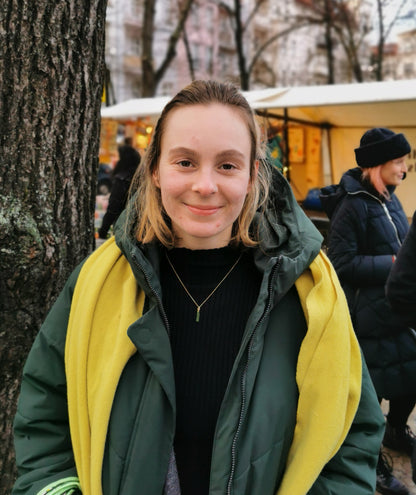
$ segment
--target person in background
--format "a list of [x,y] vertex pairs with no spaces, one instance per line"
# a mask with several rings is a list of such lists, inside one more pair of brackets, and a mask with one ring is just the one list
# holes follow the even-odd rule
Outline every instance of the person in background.
[[[397,134],[387,128],[374,128],[365,132],[355,153],[358,166],[345,172],[339,184],[326,187],[321,190],[321,202],[330,220],[328,254],[336,270],[347,297],[354,327],[361,346],[380,402],[383,398],[389,400],[389,411],[387,417],[384,445],[410,455],[415,443],[415,436],[406,422],[415,405],[416,397],[416,347],[407,329],[392,313],[385,296],[385,285],[398,251],[408,231],[408,220],[398,199],[394,192],[405,177],[407,171],[406,156],[410,150],[410,145],[403,134]],[[392,475],[387,458],[380,453],[377,471],[377,490],[383,494],[408,494],[408,489]]]
[[112,186],[107,209],[102,221],[101,226],[98,231],[99,238],[106,239],[110,228],[116,221],[125,207],[127,202],[129,188],[135,172],[140,162],[140,155],[136,149],[132,146],[132,137],[126,137],[123,145],[119,147],[119,159],[112,173]]
[[406,325],[416,329],[416,232],[416,212],[414,212],[409,231],[393,265],[388,278],[386,288],[387,298],[395,315]]
[[[411,225],[403,244],[398,253],[397,258],[391,270],[387,281],[386,290],[387,298],[396,317],[405,325],[409,326],[409,332],[416,341],[416,264],[415,260],[416,252],[416,212],[414,212]],[[416,484],[416,446],[413,446],[412,461],[411,459],[413,480]]]
[[220,495],[320,495],[324,493],[374,495],[377,459],[385,424],[370,377],[353,330],[345,297],[331,264],[321,250],[322,237],[301,209],[284,177],[267,163],[254,115],[246,99],[235,86],[212,81],[195,81],[172,98],[160,116],[149,147],[132,183],[132,198],[116,225],[115,234],[75,270],[39,333],[26,363],[14,428],[18,475],[13,494],[79,492],[85,495]]

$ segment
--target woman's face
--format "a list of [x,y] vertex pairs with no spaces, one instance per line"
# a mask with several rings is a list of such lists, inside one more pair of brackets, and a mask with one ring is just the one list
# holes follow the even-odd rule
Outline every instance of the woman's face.
[[406,154],[405,156],[395,159],[389,161],[382,165],[380,172],[381,178],[386,186],[390,185],[394,186],[398,186],[401,182],[404,177],[404,175],[407,171],[406,158]]
[[160,188],[163,207],[171,220],[174,233],[178,240],[178,246],[193,249],[211,249],[225,246],[230,242],[233,224],[239,215],[250,186],[250,158],[251,144],[249,131],[246,123],[238,111],[225,105],[215,103],[207,105],[193,105],[175,108],[167,117],[161,143],[161,150],[158,168],[153,176],[156,186]]

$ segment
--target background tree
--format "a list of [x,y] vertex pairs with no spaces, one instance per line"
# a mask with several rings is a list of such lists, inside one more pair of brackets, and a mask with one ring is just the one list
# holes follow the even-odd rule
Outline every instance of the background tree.
[[14,453],[11,431],[22,367],[40,325],[72,269],[93,249],[94,237],[93,221],[96,171],[98,166],[101,97],[104,74],[104,52],[106,0],[6,0],[0,4],[0,127],[0,377],[0,493],[8,494],[14,481]]
[[[353,2],[346,0],[316,0],[309,5],[305,12],[295,15],[292,22],[297,23],[308,22],[312,25],[322,25],[325,32],[325,49],[327,54],[328,68],[328,84],[337,83],[334,68],[334,48],[336,42],[340,42],[345,54],[350,73],[356,82],[363,82],[368,76],[367,71],[370,57],[368,53],[370,40],[369,36],[373,30],[376,34],[376,42],[377,48],[371,62],[375,79],[379,81],[383,80],[383,69],[384,47],[387,39],[399,19],[401,14],[410,0],[401,0],[397,2],[390,0],[376,0],[376,11],[372,12],[371,5],[365,0],[360,0]],[[372,26],[373,18],[377,22]]]
[[[336,60],[337,45],[341,44],[345,55],[345,60],[349,68],[349,74],[354,76],[357,82],[362,82],[363,76],[361,68],[360,51],[363,42],[369,31],[368,17],[371,15],[365,0],[360,0],[354,3],[344,0],[317,0],[309,3],[306,7],[292,16],[290,23],[294,26],[298,24],[321,27],[323,42],[318,45],[325,50],[327,65],[327,84],[335,84],[337,79]],[[342,80],[346,78],[343,74]]]
[[391,0],[376,0],[376,12],[377,24],[376,29],[378,41],[376,50],[372,60],[375,77],[377,81],[383,81],[383,71],[384,49],[387,39],[396,24],[408,2],[408,0],[402,0],[393,6]]
[[155,31],[154,26],[155,16],[156,0],[144,0],[144,11],[142,37],[142,97],[150,97],[155,95],[157,87],[176,54],[176,46],[184,31],[184,27],[189,13],[194,0],[184,0],[178,3],[179,9],[176,26],[170,35],[164,57],[159,66],[155,68],[155,60],[153,52]]
[[262,59],[263,53],[280,38],[284,37],[308,24],[308,22],[298,22],[291,24],[285,25],[283,29],[277,32],[273,32],[253,50],[251,56],[249,54],[249,45],[259,40],[250,40],[249,27],[262,5],[267,3],[268,0],[256,0],[251,10],[244,12],[242,0],[233,0],[233,7],[222,1],[218,3],[228,14],[232,21],[232,25],[237,55],[241,89],[246,91],[250,89],[251,77],[255,68],[256,64],[261,64],[262,70],[273,71],[269,64]]
[[362,9],[362,2],[357,2],[353,4],[344,1],[340,3],[338,11],[338,17],[335,21],[333,27],[338,39],[343,47],[346,55],[350,70],[354,77],[356,82],[363,82],[365,78],[365,72],[361,64],[367,63],[367,57],[364,58],[362,51],[363,46],[370,31],[370,20],[367,13]]
[[237,55],[240,80],[240,86],[242,90],[249,90],[250,82],[250,72],[249,65],[246,54],[246,48],[249,40],[247,34],[247,29],[251,21],[262,4],[268,0],[255,0],[252,10],[248,14],[245,20],[243,18],[243,9],[241,0],[233,0],[233,7],[224,1],[220,1],[219,4],[228,14],[232,22],[235,45]]

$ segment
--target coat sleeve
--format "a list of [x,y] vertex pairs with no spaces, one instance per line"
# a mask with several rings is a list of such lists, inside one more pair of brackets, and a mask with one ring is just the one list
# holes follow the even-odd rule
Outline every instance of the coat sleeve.
[[347,283],[355,287],[364,287],[370,284],[384,285],[393,263],[392,254],[374,254],[366,253],[369,233],[367,231],[367,205],[365,201],[357,198],[353,199],[346,198],[342,203],[331,221],[328,249],[328,255],[332,262],[342,283]]
[[363,359],[362,391],[358,409],[352,425],[348,434],[338,452],[327,464],[308,493],[308,495],[352,494],[357,495],[374,495],[376,482],[376,467],[385,427],[385,421],[372,383],[366,366]]
[[397,258],[392,267],[387,283],[387,297],[393,311],[401,322],[412,327],[416,327],[416,264],[415,260],[416,252],[416,213],[415,211],[408,234],[403,244],[398,253]]
[[69,429],[67,406],[64,355],[67,326],[73,290],[80,268],[79,266],[71,276],[48,315],[35,340],[24,367],[20,393],[14,423],[14,438],[18,476],[11,495],[36,495],[60,493],[69,495],[80,493]]

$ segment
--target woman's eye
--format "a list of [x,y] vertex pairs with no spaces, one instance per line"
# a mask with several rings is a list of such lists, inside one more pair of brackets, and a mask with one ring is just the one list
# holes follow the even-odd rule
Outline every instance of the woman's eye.
[[182,160],[178,162],[178,166],[179,164],[181,167],[188,168],[192,166],[192,163],[188,160]]
[[220,166],[225,170],[231,170],[235,168],[236,167],[232,164],[228,163],[225,163]]

